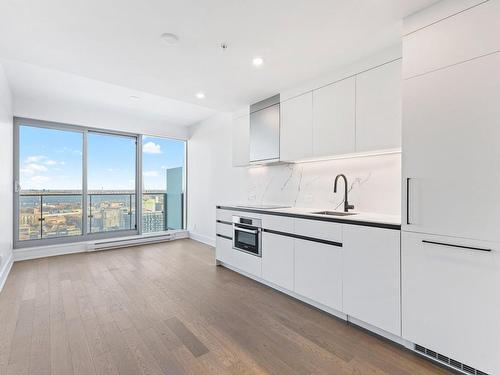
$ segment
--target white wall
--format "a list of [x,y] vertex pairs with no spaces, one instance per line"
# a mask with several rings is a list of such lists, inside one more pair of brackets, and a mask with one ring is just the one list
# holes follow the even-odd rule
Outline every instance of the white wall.
[[130,113],[117,111],[116,109],[101,107],[88,103],[49,99],[38,96],[35,98],[20,96],[14,97],[14,116],[78,125],[135,133],[182,139],[187,139],[189,134],[188,128],[183,126],[176,126],[170,125],[153,117],[140,116]]
[[13,232],[13,214],[12,210],[13,200],[13,126],[12,121],[13,117],[12,106],[12,98],[8,83],[2,67],[0,64],[0,138],[1,142],[0,149],[1,172],[0,185],[0,201],[2,205],[0,212],[0,290],[1,290],[12,260]]
[[232,135],[230,129],[232,117],[228,114],[219,114],[191,127],[191,136],[188,142],[188,167],[187,171],[188,181],[187,191],[188,197],[187,203],[188,207],[187,214],[188,228],[199,240],[211,243],[214,241],[215,227],[215,205],[221,202],[242,202],[246,197],[246,193],[242,187],[246,178],[246,170],[242,168],[232,168],[232,152],[231,145]]
[[335,176],[340,173],[346,174],[350,187],[349,201],[358,211],[386,214],[400,215],[400,200],[401,156],[397,154],[283,165],[252,167],[232,167],[231,140],[231,117],[227,115],[218,115],[193,126],[188,144],[188,229],[194,237],[213,244],[215,236],[215,205],[220,204],[282,204],[296,207],[326,209],[336,209],[343,203],[343,184],[339,185],[339,193],[333,194],[333,184]]

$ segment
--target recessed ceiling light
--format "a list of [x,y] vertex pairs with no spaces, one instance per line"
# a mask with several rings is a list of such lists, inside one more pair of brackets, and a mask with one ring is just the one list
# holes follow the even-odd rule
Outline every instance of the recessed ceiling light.
[[172,33],[164,33],[160,35],[162,41],[166,44],[171,46],[176,45],[179,43],[179,37],[176,35]]
[[264,61],[263,58],[259,57],[254,57],[252,61],[253,65],[256,66],[260,66],[262,65]]
[[196,97],[199,99],[203,99],[205,98],[205,94],[202,92],[198,92],[197,94],[196,92]]
[[140,97],[133,95],[132,94],[129,98],[132,100],[138,101],[139,99],[140,101]]

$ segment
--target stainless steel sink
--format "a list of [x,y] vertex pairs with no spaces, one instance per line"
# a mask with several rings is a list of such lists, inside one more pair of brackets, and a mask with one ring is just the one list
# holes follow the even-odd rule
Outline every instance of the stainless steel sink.
[[321,215],[340,216],[347,216],[356,215],[357,213],[348,212],[332,211],[321,211],[317,212],[311,212],[311,214]]

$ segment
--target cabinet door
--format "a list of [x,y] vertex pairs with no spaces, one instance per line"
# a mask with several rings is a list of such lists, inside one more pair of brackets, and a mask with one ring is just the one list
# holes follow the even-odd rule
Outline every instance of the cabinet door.
[[313,96],[313,152],[314,156],[325,156],[351,153],[355,151],[355,78],[351,77],[329,85],[314,91]]
[[383,65],[360,74],[356,77],[356,151],[361,152],[377,150],[393,149],[401,147],[401,129],[402,125],[401,118],[401,88],[402,84],[401,75],[401,60],[397,60]]
[[231,265],[233,264],[233,257],[232,255],[234,250],[232,248],[232,240],[224,238],[225,237],[216,236],[216,259],[223,262],[228,264]]
[[[500,351],[500,294],[498,290],[500,283],[500,248],[498,243],[490,243],[410,233],[402,233],[402,334],[404,338],[468,365],[491,374],[500,374],[500,363],[498,355]],[[491,252],[443,245],[439,243],[446,244],[491,249]]]
[[400,231],[396,230],[383,229],[348,225],[344,225],[343,232],[343,307],[345,313],[384,330],[397,335],[401,335],[400,304]]
[[295,270],[294,274],[295,284],[295,292],[308,298],[338,311],[342,311],[342,271],[341,267],[342,259],[341,247],[334,246],[305,240],[295,239]]
[[312,156],[312,93],[309,92],[281,103],[280,148],[280,160],[287,161],[294,161]]
[[403,70],[404,78],[412,77],[475,58],[500,50],[500,24],[498,20],[500,12],[500,1],[487,1],[481,4],[434,23],[404,37],[403,42],[403,53],[404,63]]
[[266,280],[289,290],[293,290],[294,260],[294,238],[268,233],[264,232],[262,240],[262,277]]
[[245,116],[234,119],[233,123],[232,134],[232,158],[233,166],[245,166],[249,164],[249,115],[245,115]]
[[500,169],[497,164],[500,159],[499,141],[500,137],[500,52],[411,79],[406,80],[403,85],[403,105],[405,116],[403,124],[403,229],[410,231],[495,241],[500,240],[500,200],[498,196],[500,189]]

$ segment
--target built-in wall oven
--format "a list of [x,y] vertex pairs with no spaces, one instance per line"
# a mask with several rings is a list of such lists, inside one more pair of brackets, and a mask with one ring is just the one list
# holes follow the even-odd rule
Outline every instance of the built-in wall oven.
[[245,252],[260,257],[262,256],[261,245],[262,223],[260,219],[257,219],[248,217],[232,216],[233,228],[233,249]]

